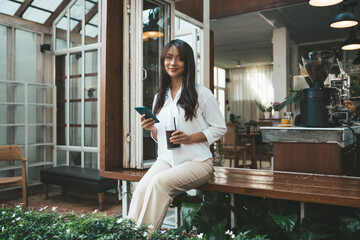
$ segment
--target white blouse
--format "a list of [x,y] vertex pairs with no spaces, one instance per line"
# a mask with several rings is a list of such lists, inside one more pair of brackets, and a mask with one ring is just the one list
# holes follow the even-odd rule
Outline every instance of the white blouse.
[[[165,103],[161,110],[157,115],[160,122],[155,124],[157,131],[158,153],[158,159],[161,159],[169,163],[170,165],[175,166],[187,161],[202,161],[212,157],[212,156],[209,146],[223,136],[227,130],[225,121],[220,111],[218,102],[210,90],[204,86],[196,85],[196,89],[198,94],[198,103],[199,105],[196,111],[196,117],[191,120],[185,121],[185,110],[176,104],[180,97],[183,86],[180,87],[173,101],[171,94],[171,90],[169,89],[165,98]],[[183,131],[188,135],[203,132],[206,137],[207,141],[190,144],[181,144],[179,148],[172,150],[167,150],[167,141],[166,137],[165,126],[169,124],[172,121],[175,116],[177,129]],[[154,108],[157,95],[156,94],[153,104],[153,108]]]

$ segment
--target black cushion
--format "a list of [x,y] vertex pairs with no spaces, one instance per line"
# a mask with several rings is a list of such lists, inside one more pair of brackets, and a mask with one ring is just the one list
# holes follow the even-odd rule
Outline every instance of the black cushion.
[[117,180],[100,177],[100,171],[97,169],[82,168],[73,166],[60,166],[58,167],[49,168],[41,170],[40,175],[42,182],[64,186],[68,186],[72,187],[83,188],[94,191],[99,192],[103,192],[111,188],[115,188],[117,184]]

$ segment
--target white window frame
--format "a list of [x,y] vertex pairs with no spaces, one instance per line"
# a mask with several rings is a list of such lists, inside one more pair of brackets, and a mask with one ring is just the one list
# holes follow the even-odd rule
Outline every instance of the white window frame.
[[[66,81],[69,83],[70,79],[70,72],[69,63],[71,54],[80,52],[85,60],[85,52],[97,50],[97,67],[98,71],[97,80],[97,84],[98,94],[100,94],[100,83],[101,69],[100,65],[101,61],[101,30],[102,32],[101,12],[102,0],[98,0],[98,17],[99,21],[98,26],[98,39],[97,43],[85,44],[85,31],[83,31],[81,38],[82,45],[70,48],[70,10],[77,0],[72,0],[55,20],[52,25],[53,31],[53,35],[52,44],[54,48],[53,64],[53,83],[55,86],[56,60],[56,56],[62,55],[66,55],[67,75]],[[97,147],[86,147],[84,138],[85,126],[84,128],[85,122],[84,123],[85,116],[84,112],[85,110],[84,91],[82,91],[81,100],[82,106],[81,119],[81,146],[70,146],[70,133],[70,119],[69,84],[66,85],[69,87],[67,88],[65,109],[67,118],[65,120],[67,124],[66,133],[66,146],[56,146],[56,150],[66,151],[66,165],[69,165],[69,152],[72,151],[81,153],[81,167],[84,168],[84,153],[86,152],[97,153],[97,168],[100,169],[100,97],[98,97],[97,106]],[[56,24],[62,19],[65,14],[67,14],[67,44],[66,49],[56,50]],[[81,73],[82,89],[84,89],[85,81],[85,62],[84,59],[81,63]],[[82,0],[82,29],[85,29],[85,0]],[[56,160],[55,165],[56,167],[57,162]]]

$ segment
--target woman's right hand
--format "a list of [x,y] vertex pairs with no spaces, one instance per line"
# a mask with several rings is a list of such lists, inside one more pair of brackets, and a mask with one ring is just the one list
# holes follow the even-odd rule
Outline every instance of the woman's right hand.
[[146,114],[142,114],[144,115],[141,115],[140,120],[141,121],[141,125],[145,130],[149,130],[150,131],[154,129],[155,127],[155,120],[151,118],[145,119]]

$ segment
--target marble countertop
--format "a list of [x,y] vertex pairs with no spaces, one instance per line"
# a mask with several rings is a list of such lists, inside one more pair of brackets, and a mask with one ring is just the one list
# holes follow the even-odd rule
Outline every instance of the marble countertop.
[[[289,128],[281,127],[260,127],[262,134],[262,138],[264,142],[282,142],[321,143],[335,143],[343,148],[353,143],[354,143],[354,135],[351,130],[347,127],[321,128],[295,127],[287,127]],[[356,133],[360,133],[360,126],[353,126],[351,127]]]

